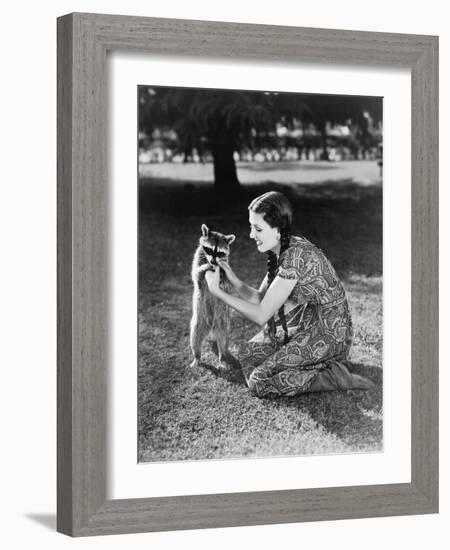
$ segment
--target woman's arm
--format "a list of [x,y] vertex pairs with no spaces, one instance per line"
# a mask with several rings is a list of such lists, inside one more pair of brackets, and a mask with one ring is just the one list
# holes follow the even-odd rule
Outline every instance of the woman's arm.
[[298,281],[294,279],[285,279],[280,277],[276,277],[267,291],[259,304],[252,303],[244,299],[230,295],[219,287],[219,276],[217,268],[215,272],[210,271],[206,273],[206,279],[210,292],[220,299],[228,305],[236,310],[252,321],[262,326],[274,315],[287,299]]
[[263,281],[259,289],[258,290],[248,285],[238,278],[227,261],[219,261],[218,263],[225,273],[228,280],[236,291],[241,299],[254,304],[259,304],[263,298],[267,285],[267,276]]

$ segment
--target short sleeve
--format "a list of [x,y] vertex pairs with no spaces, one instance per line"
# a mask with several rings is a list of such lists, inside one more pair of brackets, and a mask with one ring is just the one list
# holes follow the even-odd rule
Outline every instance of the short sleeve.
[[314,254],[309,250],[297,246],[287,249],[283,255],[280,264],[277,275],[282,278],[287,279],[297,279],[299,282],[304,283],[309,282],[311,275],[311,269],[314,263]]

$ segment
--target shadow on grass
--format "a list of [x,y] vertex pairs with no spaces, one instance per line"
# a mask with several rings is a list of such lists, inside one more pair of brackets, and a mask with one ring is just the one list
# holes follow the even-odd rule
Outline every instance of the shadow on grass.
[[[160,225],[162,232],[166,226],[172,234],[177,228],[182,229],[183,237],[190,237],[188,249],[192,255],[201,223],[207,223],[215,230],[236,233],[237,240],[233,247],[234,252],[237,246],[250,246],[255,251],[248,237],[248,205],[253,198],[269,190],[282,191],[291,201],[294,211],[293,233],[303,235],[324,250],[342,278],[350,272],[371,276],[381,275],[382,257],[382,189],[380,185],[362,186],[350,180],[345,180],[304,185],[300,184],[289,185],[270,183],[243,185],[239,191],[233,195],[216,193],[212,184],[195,183],[175,184],[163,179],[152,180],[142,179],[139,193],[140,221],[144,224],[151,220]],[[179,244],[180,239],[171,246]],[[246,257],[250,248],[244,252]]]
[[225,380],[233,384],[241,386],[245,385],[245,379],[240,369],[233,366],[221,366],[205,362],[201,362],[200,367],[205,369],[210,372],[216,376]]
[[363,440],[366,447],[370,441],[381,446],[376,450],[381,450],[383,424],[382,420],[383,400],[382,370],[378,368],[368,367],[353,362],[351,371],[365,377],[374,383],[374,387],[369,390],[356,390],[325,392],[317,392],[304,394],[295,398],[285,398],[279,399],[285,407],[297,409],[301,412],[305,412],[329,433],[333,434],[346,444],[353,447],[357,452],[359,443]]
[[169,178],[140,178],[139,183],[139,207],[142,212],[188,213],[208,212],[211,207],[215,213],[228,212],[231,206],[235,205],[239,211],[243,208],[245,213],[247,204],[257,196],[270,190],[277,190],[284,193],[291,201],[295,210],[306,200],[326,205],[330,200],[334,203],[343,201],[358,202],[363,201],[368,198],[381,197],[382,188],[381,183],[366,185],[362,185],[351,179],[334,180],[312,183],[296,183],[282,184],[269,180],[261,183],[245,184],[232,192],[220,192],[215,189],[212,183],[204,182],[173,180]]

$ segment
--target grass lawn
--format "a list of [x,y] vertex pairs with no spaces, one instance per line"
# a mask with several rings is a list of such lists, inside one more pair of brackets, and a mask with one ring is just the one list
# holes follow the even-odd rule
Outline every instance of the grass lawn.
[[[267,174],[261,173],[261,182],[244,185],[241,196],[228,204],[214,195],[211,183],[157,177],[142,178],[140,184],[139,276],[139,461],[186,460],[382,451],[382,190],[379,184],[360,184],[353,178],[301,184],[298,169],[282,184],[262,182]],[[190,267],[202,222],[219,231],[236,234],[230,262],[239,276],[248,283],[258,285],[265,273],[266,256],[259,254],[248,235],[247,206],[251,199],[269,189],[277,189],[286,193],[293,203],[295,212],[294,233],[303,235],[319,246],[332,261],[346,288],[353,319],[355,338],[351,354],[354,370],[375,382],[376,387],[369,391],[309,393],[295,398],[260,399],[251,395],[245,385],[221,368],[209,345],[205,343],[201,367],[190,369],[189,327],[192,290]],[[233,312],[231,340],[233,344],[256,334],[258,327]]]

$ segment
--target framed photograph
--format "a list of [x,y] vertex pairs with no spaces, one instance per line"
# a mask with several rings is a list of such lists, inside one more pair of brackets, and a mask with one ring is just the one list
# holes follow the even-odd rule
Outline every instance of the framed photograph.
[[[139,141],[139,274],[138,307],[139,311],[138,446],[140,462],[295,456],[383,451],[382,360],[382,97],[311,94],[287,92],[140,85],[138,89]],[[250,318],[211,295],[204,276],[225,258],[231,270],[221,286],[239,300],[237,307],[247,307],[244,294],[260,286],[267,275],[272,245],[256,222],[253,232],[247,206],[265,196],[270,210],[279,203],[293,209],[285,242],[278,254],[280,259],[300,253],[302,261],[293,260],[293,276],[300,275],[299,284],[279,314],[278,329],[270,341],[269,322],[263,330]],[[352,374],[339,359],[341,338],[352,340]],[[342,391],[319,391],[320,379],[333,371],[323,368],[330,360],[335,361],[333,377],[323,388],[372,391],[349,391],[341,403]],[[326,331],[318,329],[319,304],[324,323],[329,319]],[[279,267],[274,275],[273,288],[281,282],[274,277],[288,268]],[[267,208],[264,198],[259,208]],[[269,364],[271,373],[263,374]]]
[[72,13],[58,19],[58,531],[76,536],[430,513],[438,512],[438,258],[438,41],[437,37]]

